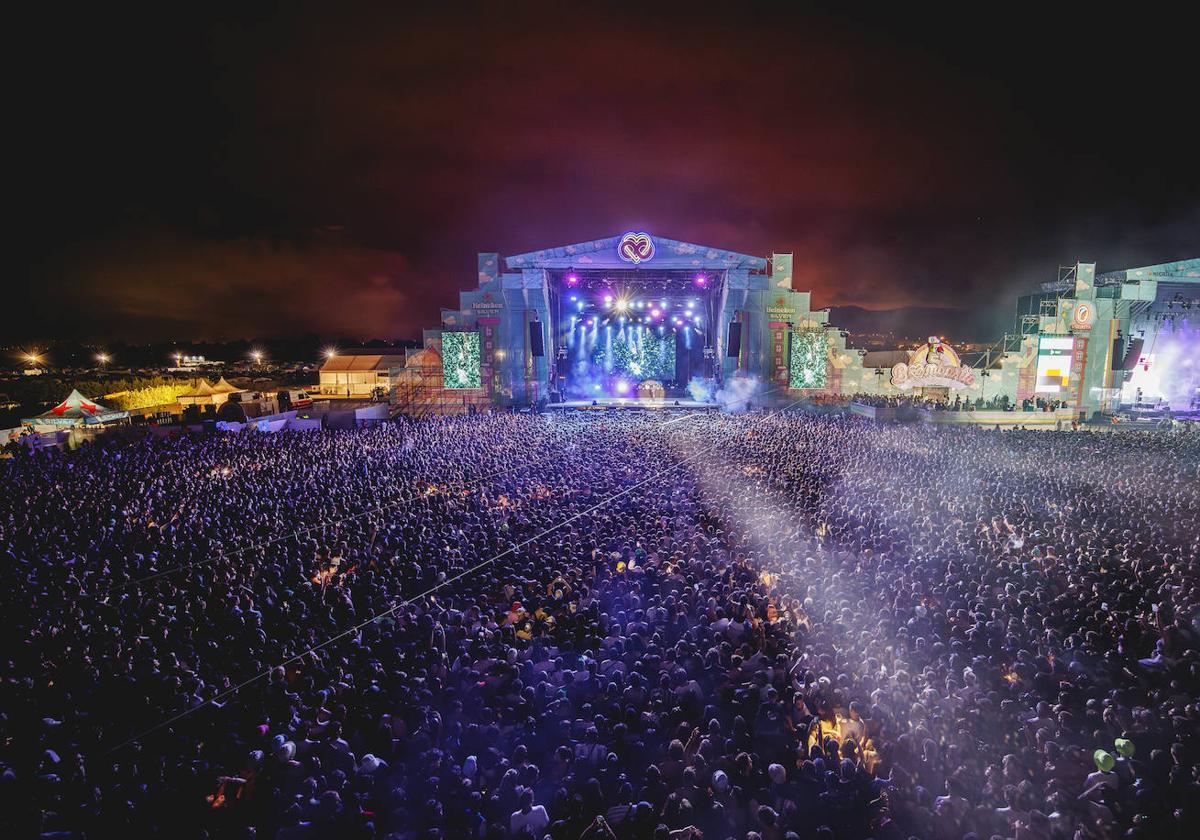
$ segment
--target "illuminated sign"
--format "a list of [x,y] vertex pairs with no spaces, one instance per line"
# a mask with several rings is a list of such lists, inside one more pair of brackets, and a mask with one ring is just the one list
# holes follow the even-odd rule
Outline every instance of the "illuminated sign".
[[1077,331],[1087,331],[1091,330],[1095,319],[1095,311],[1093,305],[1089,302],[1079,302],[1074,306],[1070,328]]
[[927,387],[943,387],[962,390],[975,384],[974,372],[964,366],[953,349],[937,337],[930,337],[928,343],[912,352],[908,363],[898,363],[892,369],[891,381],[893,386],[903,390]]
[[1043,336],[1039,339],[1035,386],[1035,393],[1044,394],[1060,393],[1068,388],[1073,361],[1074,339],[1066,336]]
[[618,256],[624,261],[637,265],[653,258],[655,251],[655,246],[653,240],[649,234],[644,232],[627,232],[620,239],[617,248]]

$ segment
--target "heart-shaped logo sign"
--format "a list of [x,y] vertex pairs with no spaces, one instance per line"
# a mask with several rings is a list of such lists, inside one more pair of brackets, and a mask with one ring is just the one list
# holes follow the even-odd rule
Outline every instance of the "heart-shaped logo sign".
[[628,232],[621,237],[617,249],[619,257],[624,261],[632,263],[636,265],[644,261],[648,261],[654,256],[655,248],[653,240],[648,233],[640,232]]

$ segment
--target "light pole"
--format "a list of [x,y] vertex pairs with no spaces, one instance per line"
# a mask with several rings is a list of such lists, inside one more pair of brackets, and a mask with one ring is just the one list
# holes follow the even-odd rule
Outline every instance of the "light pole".
[[[337,351],[335,347],[331,346],[324,349],[323,354],[326,360],[330,360],[337,356]],[[334,375],[334,385],[331,393],[337,393],[337,374],[335,370]],[[318,374],[319,379],[320,374]]]

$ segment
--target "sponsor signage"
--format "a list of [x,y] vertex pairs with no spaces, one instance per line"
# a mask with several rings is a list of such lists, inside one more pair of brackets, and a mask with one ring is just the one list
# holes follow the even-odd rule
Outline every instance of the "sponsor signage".
[[908,363],[898,363],[892,369],[891,381],[894,386],[902,390],[927,387],[944,387],[956,390],[971,387],[975,382],[974,373],[968,368],[964,367],[953,349],[939,338],[930,336],[928,343],[923,345],[912,353]]

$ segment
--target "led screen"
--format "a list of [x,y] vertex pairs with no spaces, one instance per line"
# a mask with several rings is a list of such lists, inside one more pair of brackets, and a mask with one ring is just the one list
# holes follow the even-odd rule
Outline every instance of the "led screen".
[[477,332],[460,332],[444,331],[442,335],[443,377],[444,387],[448,389],[481,389],[480,356],[480,338]]
[[789,388],[823,388],[827,386],[827,341],[823,332],[818,330],[806,330],[793,333],[789,363]]
[[1067,390],[1072,364],[1074,342],[1071,337],[1041,336],[1039,343],[1037,362],[1035,392],[1042,394],[1055,394]]
[[625,374],[640,381],[649,379],[673,381],[676,373],[675,333],[660,335],[648,328],[617,332],[610,341],[603,337],[597,341],[592,351],[592,362],[607,372]]

